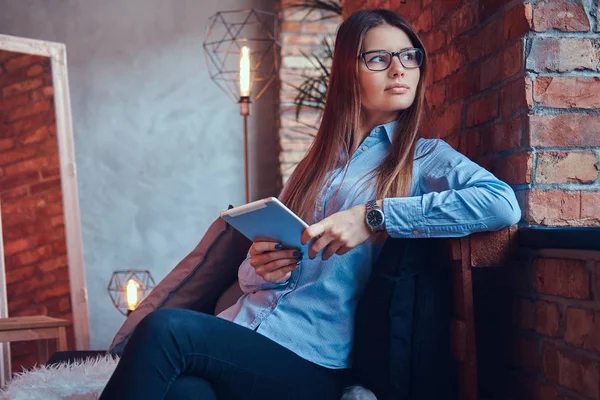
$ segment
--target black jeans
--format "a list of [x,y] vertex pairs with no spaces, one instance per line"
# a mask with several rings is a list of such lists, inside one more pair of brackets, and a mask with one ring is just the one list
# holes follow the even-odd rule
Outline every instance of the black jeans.
[[229,399],[339,399],[342,391],[344,370],[331,370],[310,362],[284,347],[252,330],[214,316],[184,309],[160,309],[146,316],[135,329],[112,376],[103,391],[100,400],[134,399]]

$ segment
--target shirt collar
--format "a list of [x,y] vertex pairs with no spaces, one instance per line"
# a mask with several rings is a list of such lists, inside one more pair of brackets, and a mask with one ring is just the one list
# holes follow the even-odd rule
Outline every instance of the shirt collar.
[[391,144],[393,141],[394,130],[397,123],[397,121],[392,121],[382,125],[379,125],[384,128],[385,131],[390,142]]

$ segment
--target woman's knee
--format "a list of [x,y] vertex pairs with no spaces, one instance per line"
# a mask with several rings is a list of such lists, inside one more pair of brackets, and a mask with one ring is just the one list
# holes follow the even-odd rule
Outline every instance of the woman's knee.
[[139,323],[135,330],[139,334],[148,334],[160,336],[163,333],[171,332],[175,328],[184,320],[189,317],[190,310],[174,308],[163,308],[154,311],[145,316]]

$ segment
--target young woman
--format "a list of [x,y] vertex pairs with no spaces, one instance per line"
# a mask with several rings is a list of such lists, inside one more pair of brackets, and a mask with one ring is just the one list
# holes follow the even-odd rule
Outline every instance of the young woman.
[[337,35],[327,101],[321,124],[313,145],[290,178],[279,199],[311,225],[302,236],[303,243],[313,240],[308,260],[298,262],[302,254],[272,242],[254,242],[239,271],[239,282],[244,294],[236,304],[216,317],[182,309],[160,309],[146,317],[135,330],[114,373],[100,399],[161,399],[166,398],[189,399],[338,399],[344,375],[351,365],[354,314],[358,300],[383,245],[381,236],[420,238],[462,236],[479,231],[505,228],[519,221],[521,213],[511,188],[440,140],[429,140],[418,137],[425,105],[424,84],[428,61],[423,44],[409,24],[395,13],[384,10],[356,11],[340,27]]

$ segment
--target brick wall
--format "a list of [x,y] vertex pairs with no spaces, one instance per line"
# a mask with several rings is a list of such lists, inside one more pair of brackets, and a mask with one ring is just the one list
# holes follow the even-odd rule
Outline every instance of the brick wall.
[[[72,320],[62,199],[50,60],[48,58],[9,52],[0,50],[0,197],[2,214],[9,316],[46,315]],[[36,345],[30,341],[11,344],[13,371],[18,372],[20,366],[31,367],[36,360]],[[73,330],[69,327],[68,340],[71,346],[73,342]],[[51,353],[54,349],[53,342],[49,347]]]
[[297,90],[293,87],[298,87],[303,81],[302,74],[310,74],[315,68],[302,54],[320,53],[323,49],[322,40],[328,39],[333,43],[337,27],[341,21],[339,17],[319,11],[312,12],[307,16],[307,10],[295,8],[289,8],[290,4],[298,4],[299,0],[281,0],[280,5],[281,37],[281,50],[282,62],[280,70],[281,88],[281,99],[280,144],[281,148],[280,159],[283,182],[285,182],[310,145],[316,132],[315,126],[318,122],[319,114],[318,110],[310,109],[303,109],[297,121],[295,116],[296,109],[293,103]]
[[[419,32],[431,57],[431,74],[427,79],[427,97],[436,127],[428,136],[439,136],[508,183],[515,189],[524,212],[525,222],[536,225],[600,226],[600,112],[600,64],[599,11],[597,2],[576,0],[564,1],[421,0],[402,1],[344,0],[344,16],[359,8],[389,7],[407,18]],[[550,250],[532,251],[521,249],[519,257],[506,262],[499,255],[512,239],[510,231],[472,236],[473,266],[504,265],[508,268],[474,270],[480,389],[482,395],[527,399],[600,399],[600,254],[591,252]]]

